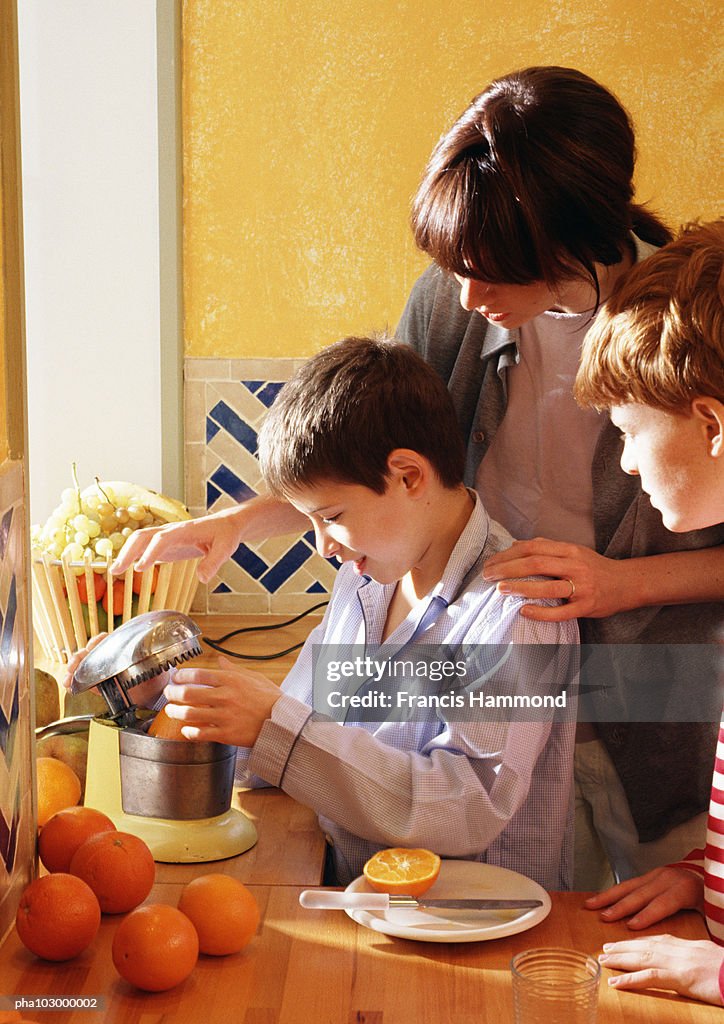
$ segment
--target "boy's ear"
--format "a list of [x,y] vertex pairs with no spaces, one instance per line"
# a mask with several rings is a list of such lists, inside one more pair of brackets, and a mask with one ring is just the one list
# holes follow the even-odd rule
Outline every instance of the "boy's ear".
[[699,421],[706,440],[708,454],[715,458],[724,458],[724,404],[713,397],[702,396],[693,400],[691,404],[691,414]]
[[426,459],[414,450],[406,449],[395,449],[389,455],[387,461],[388,470],[391,476],[402,481],[408,492],[412,495],[417,495],[425,486],[429,479],[429,465]]

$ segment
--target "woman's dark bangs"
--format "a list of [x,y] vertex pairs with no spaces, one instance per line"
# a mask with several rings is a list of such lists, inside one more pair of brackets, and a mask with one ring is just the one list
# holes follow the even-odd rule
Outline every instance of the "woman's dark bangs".
[[416,245],[446,271],[461,275],[465,273],[462,242],[463,223],[466,198],[461,195],[459,176],[454,171],[446,170],[436,176],[435,181],[425,180],[418,193],[413,210],[412,224]]
[[477,224],[470,219],[463,250],[463,261],[466,268],[463,276],[489,283],[527,285],[537,280],[540,275],[536,273],[536,265],[530,260],[530,248],[519,245],[519,237],[513,232],[501,231],[501,224],[490,217],[485,223],[482,231],[477,231]]
[[539,276],[536,259],[531,260],[531,246],[522,244],[519,214],[515,209],[506,210],[505,197],[499,196],[488,175],[484,175],[468,161],[463,161],[438,173],[434,182],[426,181],[418,194],[413,213],[413,230],[417,245],[447,272],[494,283],[529,284]]

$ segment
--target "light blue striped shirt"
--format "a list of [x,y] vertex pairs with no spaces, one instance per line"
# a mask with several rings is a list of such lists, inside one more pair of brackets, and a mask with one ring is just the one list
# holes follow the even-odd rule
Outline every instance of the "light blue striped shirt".
[[[364,863],[375,851],[388,846],[425,847],[445,857],[479,860],[521,872],[549,889],[570,889],[572,849],[572,771],[576,706],[564,721],[552,721],[552,713],[539,713],[535,722],[510,713],[505,721],[484,711],[429,714],[424,721],[394,719],[341,724],[313,711],[315,659],[322,645],[355,645],[352,650],[373,656],[378,651],[394,587],[358,575],[346,563],[340,568],[323,622],[314,629],[282,686],[283,692],[250,751],[240,751],[237,781],[254,785],[253,776],[283,790],[318,813],[320,824],[331,844],[338,883],[345,884],[361,873]],[[437,585],[384,642],[384,653],[403,648],[407,660],[418,643],[478,651],[513,650],[517,674],[513,682],[517,692],[557,693],[578,667],[578,633],[575,621],[552,623],[529,621],[518,614],[526,599],[500,593],[479,574],[482,561],[510,545],[512,538],[500,525],[490,520],[476,494],[475,506]],[[422,619],[427,628],[418,636]],[[439,690],[450,690],[449,680]]]

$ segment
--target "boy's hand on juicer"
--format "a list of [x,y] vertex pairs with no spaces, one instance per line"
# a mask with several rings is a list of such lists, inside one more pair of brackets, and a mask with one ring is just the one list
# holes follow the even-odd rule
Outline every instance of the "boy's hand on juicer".
[[[172,677],[168,672],[163,672],[137,685],[131,689],[131,699],[140,707],[150,706],[155,703],[164,687]],[[65,689],[70,690],[73,676],[87,655],[104,639],[110,634],[100,633],[90,639],[85,647],[75,653],[66,666],[66,670],[61,682]],[[97,687],[93,687],[92,692],[99,692]]]
[[129,698],[139,707],[154,707],[166,686],[174,677],[175,671],[173,668],[162,672],[134,686],[129,688]]
[[270,716],[274,705],[281,695],[279,688],[262,674],[246,669],[239,668],[227,659],[219,658],[219,668],[200,668],[186,667],[176,669],[174,682],[165,687],[164,694],[170,703],[165,707],[168,716],[184,723],[183,734],[189,740],[221,742],[243,747],[253,746],[264,723]]
[[90,639],[85,647],[77,651],[68,662],[65,673],[61,681],[64,688],[70,690],[73,677],[78,668],[89,652],[109,634],[105,633],[100,633]]

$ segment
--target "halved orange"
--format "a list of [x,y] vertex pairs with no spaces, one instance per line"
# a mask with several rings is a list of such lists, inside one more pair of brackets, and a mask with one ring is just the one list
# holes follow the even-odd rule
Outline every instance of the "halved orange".
[[186,741],[186,738],[181,731],[185,723],[179,719],[171,718],[168,714],[164,705],[158,712],[154,718],[148,730],[148,735],[163,739],[180,740]]
[[440,872],[441,860],[439,856],[425,849],[389,848],[380,851],[371,857],[364,866],[363,873],[368,883],[375,891],[396,894],[422,895],[434,884]]

